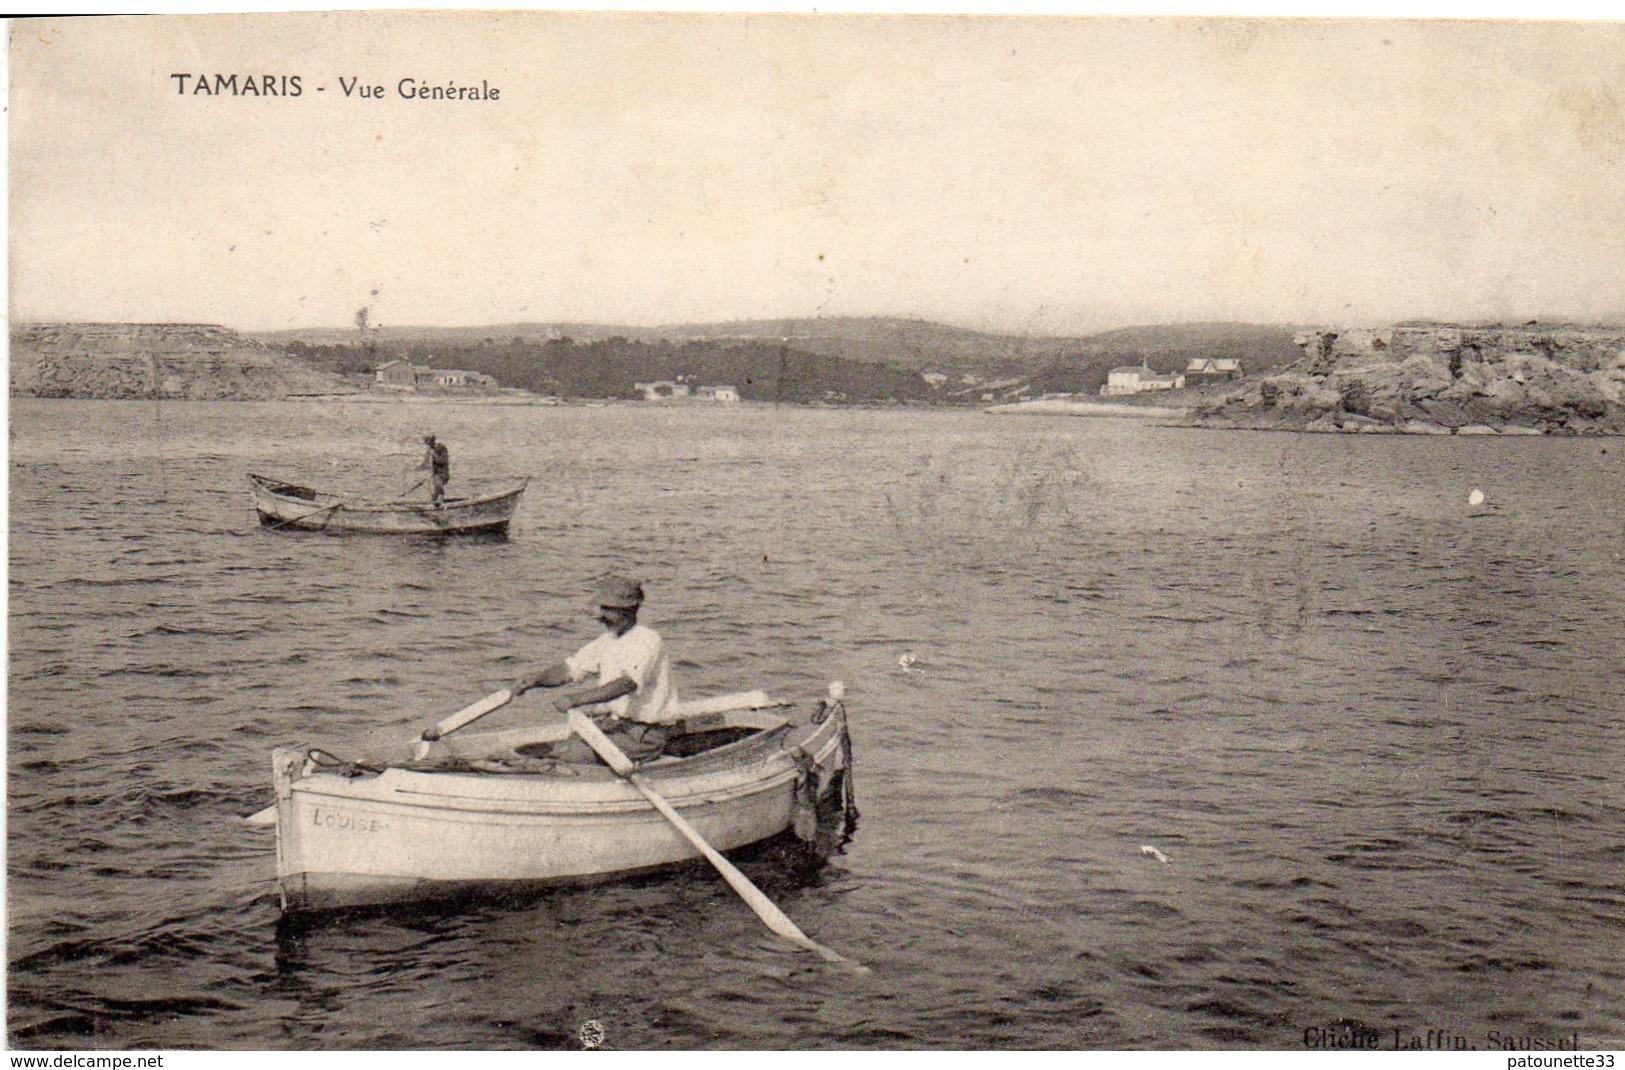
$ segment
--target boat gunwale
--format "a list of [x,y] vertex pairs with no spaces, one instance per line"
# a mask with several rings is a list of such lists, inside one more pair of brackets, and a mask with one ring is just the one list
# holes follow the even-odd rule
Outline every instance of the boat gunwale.
[[[605,766],[583,765],[581,775],[562,776],[552,772],[446,772],[390,767],[376,776],[359,779],[318,772],[296,779],[289,791],[348,803],[523,817],[578,816],[649,811],[653,807],[637,789]],[[839,746],[840,733],[831,729],[832,720],[814,725],[798,743],[786,737],[795,726],[788,722],[718,748],[672,762],[646,764],[637,770],[676,807],[733,801],[761,791],[775,790],[801,774],[795,752],[805,753],[814,764],[824,764]],[[704,761],[729,748],[770,743],[776,734],[781,737],[774,745],[730,765],[727,758]],[[548,789],[566,789],[566,793],[550,793]]]
[[[522,494],[532,477],[518,477],[500,481],[500,489],[476,497],[446,499],[439,510],[425,502],[404,499],[388,502],[354,498],[248,473],[256,494],[262,494],[278,503],[301,509],[325,510],[329,508],[341,509],[349,513],[400,513],[436,515],[465,510]],[[269,484],[309,491],[317,497],[308,499],[277,492]],[[335,501],[346,504],[331,505]]]
[[[489,797],[438,795],[397,786],[387,795],[362,795],[322,790],[322,786],[305,783],[315,777],[300,780],[291,788],[291,796],[319,797],[366,810],[371,808],[412,810],[419,819],[442,814],[449,820],[478,816],[509,819],[521,824],[558,819],[595,818],[617,818],[630,815],[655,813],[655,807],[631,785],[621,781],[614,782],[628,791],[626,797],[573,800],[549,799],[496,799]],[[741,781],[733,787],[716,787],[698,792],[661,791],[662,798],[680,810],[737,803],[760,794],[776,792],[800,774],[794,765],[764,777]],[[315,774],[325,779],[340,780],[327,774]],[[514,808],[500,808],[499,803],[512,803]]]

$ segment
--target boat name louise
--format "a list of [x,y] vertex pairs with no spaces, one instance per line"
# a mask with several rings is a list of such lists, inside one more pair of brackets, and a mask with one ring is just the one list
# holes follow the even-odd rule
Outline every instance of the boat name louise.
[[316,826],[363,832],[375,832],[384,830],[387,826],[384,822],[376,818],[359,817],[342,811],[314,807],[312,811],[312,824]]

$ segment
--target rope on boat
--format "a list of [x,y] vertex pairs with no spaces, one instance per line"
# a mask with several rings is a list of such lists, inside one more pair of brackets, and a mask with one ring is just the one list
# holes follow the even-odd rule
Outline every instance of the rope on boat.
[[583,767],[572,768],[570,763],[548,758],[534,758],[519,754],[470,757],[447,755],[420,760],[414,759],[392,760],[382,765],[373,765],[365,762],[342,759],[318,748],[313,748],[306,753],[310,763],[320,772],[351,778],[380,774],[387,768],[403,769],[418,772],[473,774],[534,774],[541,773],[564,776],[581,776]]
[[392,762],[391,767],[420,772],[503,775],[520,774],[541,774],[570,777],[579,777],[588,772],[603,767],[592,764],[570,762],[553,758],[534,757],[518,753],[489,755],[484,757],[438,756],[420,760],[415,759]]
[[855,794],[853,749],[844,704],[837,702],[838,714],[840,718],[843,762],[842,785],[842,845],[850,839],[860,817]]
[[368,775],[377,775],[383,771],[382,767],[371,765],[363,762],[338,758],[329,752],[319,748],[310,748],[306,753],[307,760],[322,772],[352,778]]
[[814,724],[821,724],[832,716],[837,717],[841,743],[841,756],[838,769],[830,770],[821,765],[803,748],[797,746],[792,755],[797,765],[798,775],[792,800],[792,828],[797,838],[810,845],[819,856],[826,857],[843,847],[850,839],[859,817],[853,784],[852,748],[843,702],[821,700],[813,714]]
[[798,772],[793,791],[792,802],[792,829],[796,837],[804,843],[814,844],[818,837],[818,785],[823,771],[809,754],[798,746],[792,753]]

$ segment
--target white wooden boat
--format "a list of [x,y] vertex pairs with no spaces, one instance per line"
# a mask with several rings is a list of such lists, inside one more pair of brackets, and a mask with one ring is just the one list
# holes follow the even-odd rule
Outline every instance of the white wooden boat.
[[529,479],[508,480],[470,497],[446,497],[439,508],[425,500],[371,501],[347,497],[249,473],[256,510],[262,524],[275,529],[293,529],[341,533],[414,534],[505,533]]
[[[547,745],[569,735],[567,724],[453,736],[437,741],[426,758],[373,769],[339,761],[314,748],[279,748],[273,755],[278,884],[284,911],[297,912],[504,891],[536,885],[593,882],[656,869],[699,857],[699,853],[634,786],[604,766],[560,763],[545,757]],[[715,848],[724,852],[767,840],[791,830],[823,856],[844,842],[856,817],[851,780],[851,750],[843,703],[823,700],[800,715],[758,691],[690,704],[663,756],[638,768],[642,780],[666,799]]]

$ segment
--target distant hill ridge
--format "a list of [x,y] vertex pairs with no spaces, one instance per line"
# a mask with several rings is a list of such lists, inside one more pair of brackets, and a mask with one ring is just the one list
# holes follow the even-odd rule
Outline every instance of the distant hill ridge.
[[1155,361],[1160,371],[1182,369],[1190,358],[1220,356],[1241,358],[1252,371],[1284,366],[1302,356],[1292,341],[1301,326],[1272,324],[1208,323],[1137,326],[1086,336],[1054,336],[993,333],[916,319],[891,317],[835,317],[748,320],[644,327],[606,324],[525,322],[474,327],[389,326],[361,331],[355,328],[282,330],[254,336],[278,347],[296,341],[314,345],[396,344],[458,348],[544,342],[567,338],[579,344],[620,340],[639,343],[718,341],[779,345],[820,356],[900,368],[917,374],[970,375],[985,379],[1098,371],[1097,387],[1112,364]]
[[352,392],[363,387],[370,368],[395,358],[486,372],[510,388],[583,397],[637,397],[635,382],[681,378],[737,385],[746,399],[784,401],[897,401],[961,403],[1050,392],[1094,392],[1114,365],[1149,363],[1165,372],[1182,368],[1191,357],[1237,356],[1250,372],[1265,372],[1301,356],[1292,342],[1294,328],[1280,325],[1194,324],[1135,327],[1084,337],[1005,335],[906,318],[851,317],[756,320],[643,327],[571,323],[527,323],[474,327],[325,328],[248,333],[211,323],[20,323],[12,329],[11,391],[16,395],[45,397],[259,399]]
[[509,388],[585,398],[638,397],[637,382],[664,379],[734,385],[746,400],[973,404],[1058,393],[1094,393],[1117,364],[1147,364],[1160,371],[1178,371],[1196,356],[1240,359],[1248,375],[1236,393],[1203,413],[1213,426],[1422,427],[1461,432],[1625,433],[1625,328],[1529,322],[1520,326],[1409,322],[1384,328],[1297,329],[1292,326],[1216,323],[1139,326],[1078,338],[1001,335],[912,319],[855,317],[741,321],[654,327],[529,323],[468,328],[404,327],[297,330],[249,334],[218,325],[189,323],[19,323],[11,328],[11,388],[14,396],[261,400],[354,392],[371,384],[371,368],[395,358],[486,372]]

